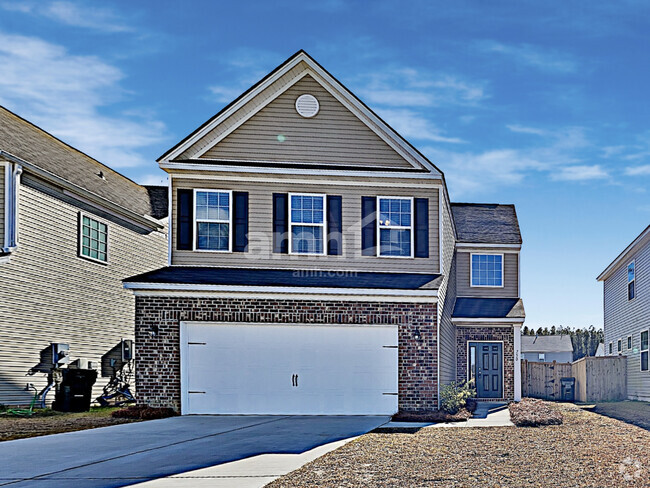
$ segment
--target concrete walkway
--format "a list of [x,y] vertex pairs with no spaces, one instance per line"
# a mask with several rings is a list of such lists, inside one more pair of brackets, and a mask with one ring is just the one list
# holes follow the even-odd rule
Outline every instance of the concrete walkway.
[[261,486],[336,447],[387,422],[388,416],[185,416],[4,442],[0,442],[0,487],[23,488],[32,487],[51,488],[69,485],[75,488],[103,488],[124,486],[155,480],[163,486],[221,487],[226,486],[240,487]]
[[424,422],[420,423],[408,422],[390,422],[382,426],[382,429],[407,429],[430,428],[478,427],[491,427],[514,426],[510,419],[510,416],[507,404],[497,403],[480,402],[472,418],[466,421],[453,422],[447,423],[428,423]]

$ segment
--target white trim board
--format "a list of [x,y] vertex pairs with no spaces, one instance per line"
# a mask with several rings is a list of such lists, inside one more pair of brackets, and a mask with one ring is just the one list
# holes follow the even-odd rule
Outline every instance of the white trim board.
[[522,324],[526,320],[523,318],[471,318],[455,317],[451,319],[452,323],[456,323],[458,327],[490,326],[491,324],[502,327],[505,326],[514,326],[514,324]]

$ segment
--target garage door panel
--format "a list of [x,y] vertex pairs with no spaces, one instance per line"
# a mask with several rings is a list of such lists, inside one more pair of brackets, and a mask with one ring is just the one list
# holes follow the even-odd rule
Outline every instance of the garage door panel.
[[[182,352],[184,413],[245,414],[379,414],[394,413],[397,409],[397,397],[386,393],[397,393],[397,327],[351,326],[236,325],[232,324],[183,323],[185,342]],[[201,390],[204,394],[188,393]]]

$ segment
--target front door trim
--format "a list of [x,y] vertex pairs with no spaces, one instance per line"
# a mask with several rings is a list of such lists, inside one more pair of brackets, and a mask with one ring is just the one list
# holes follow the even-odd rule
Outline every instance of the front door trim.
[[[470,343],[476,343],[501,344],[501,397],[499,398],[504,398],[505,392],[505,386],[504,382],[505,372],[505,345],[503,340],[474,340],[466,339],[466,380],[469,381],[470,377],[470,370],[469,366],[470,356]],[[478,388],[476,387],[477,394],[477,398],[482,398],[478,396]]]

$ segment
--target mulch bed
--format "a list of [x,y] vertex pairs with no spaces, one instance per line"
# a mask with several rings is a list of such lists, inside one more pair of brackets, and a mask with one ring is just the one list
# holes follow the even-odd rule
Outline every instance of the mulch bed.
[[159,419],[171,417],[180,415],[179,413],[170,408],[143,406],[131,406],[111,412],[111,417],[115,418],[147,420]]
[[472,417],[472,414],[467,410],[463,408],[453,415],[442,411],[435,411],[423,413],[401,413],[395,414],[392,418],[393,421],[408,422],[425,422],[440,423],[464,421]]
[[581,487],[647,487],[650,476],[650,432],[632,425],[585,411],[567,403],[552,406],[560,410],[564,418],[563,425],[551,425],[534,428],[503,427],[463,428],[425,428],[414,434],[367,434],[273,482],[269,487],[352,487],[362,486],[385,487],[517,487],[560,486],[564,488]]
[[533,427],[545,425],[560,425],[563,421],[562,413],[558,409],[548,402],[537,399],[528,398],[524,398],[520,403],[511,403],[509,406],[510,416],[512,421],[516,426],[523,427]]

